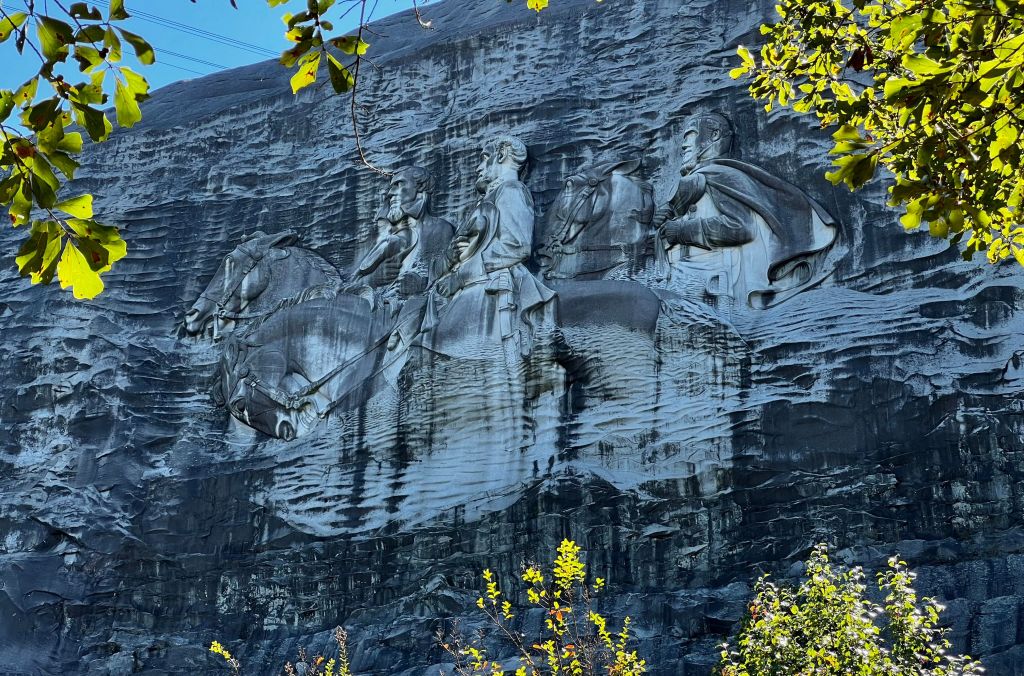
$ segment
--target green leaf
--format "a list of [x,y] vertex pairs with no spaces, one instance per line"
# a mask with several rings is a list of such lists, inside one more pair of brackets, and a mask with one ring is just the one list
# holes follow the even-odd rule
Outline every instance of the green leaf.
[[68,14],[73,18],[94,21],[101,21],[103,17],[98,8],[89,6],[86,2],[76,2],[71,4],[68,10]]
[[0,20],[0,43],[4,42],[14,33],[15,29],[21,26],[27,18],[27,14],[23,12],[13,12],[6,15],[8,16]]
[[136,98],[136,94],[122,81],[118,80],[115,87],[115,109],[117,120],[119,126],[129,128],[141,120],[142,116],[140,108]]
[[355,79],[351,72],[332,55],[328,54],[328,71],[333,89],[338,93],[343,93],[351,90],[355,84]]
[[832,137],[836,141],[859,142],[863,140],[857,127],[849,124],[843,124],[837,131],[833,133]]
[[135,95],[137,101],[141,102],[148,99],[149,83],[144,77],[127,67],[122,66],[118,68],[124,79],[127,87],[131,93]]
[[267,0],[268,6],[271,8],[284,4],[291,0]]
[[872,178],[877,166],[877,154],[850,154],[839,157],[832,163],[839,168],[835,171],[826,173],[826,178],[836,185],[840,183],[846,183],[851,190],[855,190]]
[[884,85],[884,97],[888,102],[898,98],[903,95],[905,91],[920,84],[919,82],[913,81],[903,78],[894,78],[887,79]]
[[922,54],[908,54],[903,57],[903,66],[917,75],[933,75],[950,71],[953,66],[944,66]]
[[924,209],[924,202],[927,198],[923,197],[911,201],[907,205],[905,215],[901,217],[900,221],[904,228],[908,230],[912,230],[917,228],[921,225]]
[[364,55],[367,51],[370,45],[355,36],[344,36],[342,37],[334,38],[329,41],[330,44],[344,53],[351,55],[353,54]]
[[36,155],[33,159],[31,169],[33,177],[31,184],[31,192],[37,204],[44,209],[52,208],[56,202],[56,195],[60,185],[48,161],[40,155]]
[[26,108],[31,105],[35,98],[38,86],[39,77],[35,76],[23,84],[14,92],[15,103],[21,107]]
[[14,92],[10,90],[0,90],[0,122],[5,121],[13,110],[16,102]]
[[8,205],[8,211],[12,225],[16,227],[28,223],[33,205],[29,176],[22,172],[11,174],[0,186],[4,188],[0,192],[4,198],[3,203]]
[[107,69],[100,69],[90,73],[90,83],[80,83],[75,87],[76,91],[71,93],[70,98],[73,103],[88,104],[101,104],[105,103],[107,99],[103,89],[104,81],[107,73]]
[[112,130],[112,125],[103,112],[91,106],[81,103],[73,102],[72,105],[74,111],[76,122],[85,128],[91,139],[95,142],[101,142],[107,139]]
[[46,154],[47,157],[51,164],[61,171],[68,180],[74,179],[74,173],[80,165],[77,161],[70,157],[67,153],[59,151],[54,151]]
[[283,51],[279,60],[281,64],[287,68],[293,67],[301,57],[307,53],[311,46],[310,40],[297,43],[294,48]]
[[64,136],[64,130],[63,123],[59,124],[51,124],[37,132],[36,138],[38,147],[41,152],[47,153],[53,151]]
[[950,229],[948,221],[944,218],[940,217],[929,221],[929,232],[932,237],[944,239],[948,237]]
[[82,219],[90,219],[93,215],[93,196],[90,194],[83,194],[57,203],[54,208],[77,218]]
[[998,127],[995,135],[995,139],[989,144],[989,152],[990,160],[998,157],[1003,150],[1013,147],[1018,139],[1018,128],[1008,120],[1004,119],[1002,126]]
[[30,235],[21,246],[15,259],[19,272],[23,276],[29,276],[33,284],[40,283],[49,283],[52,279],[64,239],[63,231],[58,224],[52,221],[35,221],[32,225]]
[[75,35],[75,41],[78,43],[92,43],[97,44],[102,43],[105,32],[104,26],[93,24],[82,26]]
[[129,15],[124,7],[124,0],[110,0],[109,9],[109,18],[112,20],[123,20],[129,18]]
[[37,32],[43,56],[50,62],[62,62],[68,57],[68,46],[74,42],[73,31],[70,25],[47,16],[39,15],[36,19]]
[[314,83],[316,79],[320,61],[320,52],[313,52],[302,59],[295,74],[291,77],[290,82],[293,94]]
[[79,237],[79,241],[83,246],[83,251],[87,250],[96,252],[95,256],[87,256],[93,263],[93,268],[100,273],[109,271],[114,263],[125,257],[127,250],[126,244],[122,238],[117,228],[86,219],[68,219],[67,224]]
[[139,62],[145,65],[150,65],[154,63],[155,59],[154,51],[151,45],[139,35],[132,33],[121,28],[118,28],[122,38],[132,46]]
[[104,286],[99,274],[93,269],[83,252],[76,246],[74,241],[69,239],[64,249],[56,268],[57,274],[61,287],[65,289],[71,287],[75,298],[84,299],[91,299],[97,296],[103,290]]
[[298,24],[302,23],[312,18],[308,11],[301,11],[293,15],[288,15],[286,22],[287,29],[293,29]]
[[117,35],[112,28],[107,28],[104,33],[104,45],[107,50],[106,59],[111,63],[118,63],[122,58],[122,49],[121,42]]
[[91,72],[96,68],[104,63],[104,59],[96,48],[89,45],[78,44],[75,48],[73,54],[73,58],[78,62],[80,71],[87,73]]
[[26,110],[22,117],[26,126],[34,131],[39,131],[49,126],[60,116],[62,112],[60,108],[61,100],[59,96],[55,96],[44,100]]

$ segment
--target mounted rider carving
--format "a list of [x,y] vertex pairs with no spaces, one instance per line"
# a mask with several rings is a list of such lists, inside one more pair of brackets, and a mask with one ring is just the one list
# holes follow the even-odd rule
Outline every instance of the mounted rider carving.
[[459,229],[447,253],[448,271],[438,281],[430,295],[419,341],[422,346],[432,351],[452,356],[485,358],[490,348],[500,348],[508,359],[527,355],[531,349],[533,332],[546,305],[555,295],[524,266],[531,254],[534,228],[534,206],[531,194],[521,180],[527,157],[527,148],[520,139],[503,135],[485,144],[477,171],[476,189],[482,195]]
[[744,303],[755,308],[767,308],[822,280],[821,254],[835,242],[838,225],[823,207],[799,188],[755,166],[728,157],[734,136],[728,120],[720,114],[706,113],[691,118],[684,131],[682,177],[671,200],[656,211],[654,222],[663,244],[660,253],[667,253],[674,287],[719,306],[722,299]]
[[430,198],[434,188],[434,179],[423,167],[410,166],[398,169],[392,176],[381,207],[374,218],[380,230],[377,242],[358,264],[354,282],[383,290],[385,294],[406,298],[423,292],[444,270],[444,253],[454,233],[452,224],[430,213]]
[[354,291],[358,293],[360,287],[371,289],[370,300],[377,307],[377,300],[382,302],[381,311],[389,315],[395,324],[386,348],[391,352],[408,347],[418,331],[424,310],[424,293],[446,269],[445,253],[454,234],[453,224],[430,213],[430,198],[434,188],[433,176],[423,167],[409,166],[397,170],[392,176],[381,207],[375,217],[379,230],[378,241],[358,264],[353,283]]

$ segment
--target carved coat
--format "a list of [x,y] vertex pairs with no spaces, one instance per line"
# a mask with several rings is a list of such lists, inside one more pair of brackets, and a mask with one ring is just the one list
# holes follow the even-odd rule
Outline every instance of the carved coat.
[[531,255],[534,226],[534,209],[532,197],[525,185],[518,181],[506,181],[492,185],[473,209],[458,235],[469,239],[469,246],[453,263],[447,275],[453,279],[441,279],[442,286],[447,282],[455,292],[448,299],[436,290],[429,295],[427,312],[422,327],[421,344],[431,350],[452,356],[474,357],[477,349],[500,346],[507,351],[511,345],[521,355],[528,354],[532,346],[532,335],[554,293],[537,279],[524,265]]
[[724,265],[743,269],[725,270],[723,274],[742,279],[729,285],[741,290],[753,306],[768,306],[789,295],[783,292],[804,287],[813,280],[814,255],[831,246],[836,236],[836,222],[824,208],[799,188],[753,165],[730,159],[716,159],[703,164],[681,179],[669,204],[675,216],[664,228],[666,243],[670,245],[684,245],[708,251],[741,247],[733,256],[723,257]]

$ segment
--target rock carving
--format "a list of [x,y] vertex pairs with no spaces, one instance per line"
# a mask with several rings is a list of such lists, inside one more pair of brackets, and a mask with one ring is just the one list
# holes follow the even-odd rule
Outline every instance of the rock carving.
[[521,180],[527,158],[527,148],[521,140],[507,135],[485,143],[477,170],[478,177],[476,187],[481,196],[460,227],[448,251],[449,269],[439,280],[429,296],[419,344],[433,352],[459,357],[483,357],[493,348],[499,348],[510,361],[530,353],[534,331],[555,294],[531,273],[525,265],[532,253],[534,225],[534,205],[531,193]]
[[568,178],[564,189],[550,211],[548,240],[540,252],[541,265],[546,279],[626,279],[634,277],[653,251],[651,223],[654,211],[653,187],[635,175],[640,166],[639,159],[599,164]]
[[799,189],[754,166],[728,158],[733,135],[726,117],[705,113],[689,121],[684,134],[682,176],[671,199],[656,211],[652,186],[639,175],[640,160],[601,162],[570,176],[549,212],[544,242],[537,252],[541,277],[529,269],[534,249],[535,209],[532,194],[523,182],[528,151],[522,140],[505,134],[485,142],[476,172],[478,199],[457,228],[429,211],[434,178],[422,167],[408,166],[394,172],[374,219],[378,234],[344,286],[337,268],[317,253],[297,246],[295,233],[254,234],[229,254],[185,318],[186,332],[200,335],[212,321],[214,338],[226,336],[213,394],[239,422],[286,441],[304,433],[334,410],[360,407],[385,385],[401,390],[400,374],[433,356],[513,367],[529,358],[540,340],[569,380],[612,371],[595,367],[609,355],[627,349],[646,362],[622,362],[620,369],[651,369],[660,316],[679,327],[703,322],[741,301],[752,308],[767,308],[820,281],[827,272],[821,258],[836,238],[836,223],[820,205]]
[[233,331],[237,325],[268,316],[290,299],[294,299],[304,294],[308,297],[315,289],[330,294],[340,285],[341,275],[331,263],[313,251],[295,246],[298,237],[293,231],[270,235],[257,231],[240,244],[224,258],[210,282],[186,314],[184,322],[187,334],[198,335],[212,326],[214,338]]
[[749,303],[754,308],[770,307],[821,280],[821,255],[836,240],[837,224],[822,206],[798,188],[753,165],[729,158],[733,137],[730,122],[721,114],[707,113],[691,118],[683,134],[683,164],[675,194],[656,212],[654,222],[659,228],[663,261],[677,278],[675,288],[683,288],[690,293]]

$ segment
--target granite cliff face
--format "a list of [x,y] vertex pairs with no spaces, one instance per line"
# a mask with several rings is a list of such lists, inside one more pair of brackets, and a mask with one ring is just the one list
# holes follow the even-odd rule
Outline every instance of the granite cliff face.
[[293,98],[279,65],[262,64],[164,88],[145,107],[143,124],[90,151],[79,185],[96,193],[102,214],[124,226],[130,249],[95,302],[74,302],[54,288],[31,288],[7,265],[0,283],[0,671],[20,673],[219,673],[205,646],[220,639],[256,672],[274,673],[299,645],[320,649],[337,623],[351,630],[357,671],[386,674],[432,674],[445,661],[432,636],[444,618],[467,615],[485,566],[507,587],[525,559],[547,559],[563,536],[582,543],[593,571],[609,580],[608,613],[633,616],[655,674],[706,674],[720,640],[740,617],[758,571],[788,575],[814,542],[831,541],[845,560],[879,568],[897,550],[920,574],[920,590],[945,598],[957,648],[985,658],[992,674],[1024,672],[1024,497],[1023,493],[1024,277],[1015,265],[979,269],[925,234],[903,235],[877,187],[854,196],[823,181],[826,135],[785,114],[766,117],[726,75],[737,42],[752,42],[772,3],[711,0],[619,3],[561,0],[540,15],[504,3],[449,0],[428,9],[437,31],[421,31],[407,14],[378,22],[374,72],[363,83],[365,143],[382,166],[425,166],[436,179],[431,211],[457,225],[473,201],[480,147],[498,133],[513,133],[529,146],[527,186],[537,206],[536,249],[550,234],[541,217],[553,211],[567,177],[607,160],[638,159],[660,206],[676,191],[687,123],[695,113],[725,112],[735,130],[734,155],[805,191],[838,221],[836,237],[820,264],[827,273],[776,306],[725,313],[701,296],[670,298],[649,335],[629,326],[562,325],[559,344],[537,339],[530,359],[511,369],[472,359],[436,359],[403,370],[400,386],[375,389],[359,406],[343,406],[292,441],[271,438],[234,419],[210,399],[224,344],[184,334],[185,315],[228,252],[252,233],[295,231],[301,246],[317,252],[349,277],[373,245],[385,180],[354,164],[346,101],[309,90]]

